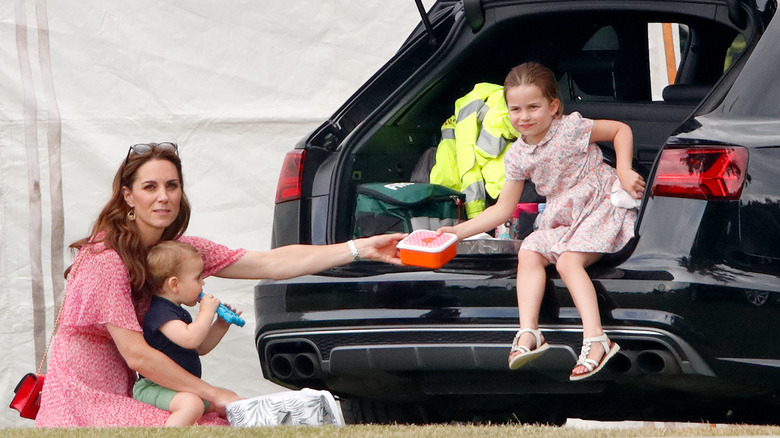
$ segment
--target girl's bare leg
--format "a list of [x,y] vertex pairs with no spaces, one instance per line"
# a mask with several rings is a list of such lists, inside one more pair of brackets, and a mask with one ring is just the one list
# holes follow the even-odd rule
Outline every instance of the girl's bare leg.
[[[585,268],[597,261],[603,254],[597,253],[566,252],[561,255],[556,264],[556,268],[569,291],[583,323],[583,338],[603,335],[603,333],[595,288]],[[592,344],[588,358],[600,362],[605,353],[603,346],[597,342]],[[586,368],[580,365],[574,368],[572,374],[581,374],[587,372]]]
[[[518,256],[517,291],[519,318],[521,328],[538,329],[538,322],[541,305],[545,290],[546,276],[545,267],[551,263],[537,252],[526,250],[520,250]],[[525,346],[531,350],[536,348],[536,341],[533,334],[525,332],[518,341],[518,345]]]

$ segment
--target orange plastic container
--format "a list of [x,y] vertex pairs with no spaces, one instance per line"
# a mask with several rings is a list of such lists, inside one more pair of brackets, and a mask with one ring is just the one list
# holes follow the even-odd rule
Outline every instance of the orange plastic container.
[[438,234],[434,231],[424,230],[416,230],[399,242],[397,246],[400,251],[400,257],[403,264],[412,265],[435,269],[439,268],[455,257],[457,250],[457,236],[453,234],[449,233]]

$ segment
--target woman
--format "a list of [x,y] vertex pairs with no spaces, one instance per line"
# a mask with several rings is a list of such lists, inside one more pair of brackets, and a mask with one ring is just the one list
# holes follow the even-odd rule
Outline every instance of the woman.
[[[317,272],[361,258],[400,264],[395,244],[404,236],[399,234],[379,236],[338,244],[319,246],[292,245],[263,252],[233,250],[201,238],[183,237],[190,218],[190,207],[184,192],[180,158],[175,143],[133,145],[114,178],[112,197],[100,214],[89,237],[70,246],[80,251],[70,271],[65,303],[54,339],[47,376],[36,424],[41,427],[63,427],[162,426],[170,413],[132,399],[131,390],[137,373],[174,390],[194,393],[223,411],[226,404],[239,399],[233,391],[212,386],[189,373],[144,341],[140,323],[149,307],[151,293],[144,287],[148,273],[145,259],[148,249],[159,241],[177,239],[193,245],[201,252],[204,260],[204,276],[244,279],[284,279]],[[200,424],[226,424],[225,420],[213,413],[201,418]]]

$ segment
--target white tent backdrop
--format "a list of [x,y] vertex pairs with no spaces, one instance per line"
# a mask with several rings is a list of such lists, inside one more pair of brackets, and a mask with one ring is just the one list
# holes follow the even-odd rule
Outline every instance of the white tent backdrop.
[[[62,271],[73,261],[66,245],[85,236],[109,195],[112,177],[133,142],[178,141],[193,215],[188,234],[206,237],[230,247],[269,249],[274,191],[283,156],[294,144],[329,115],[390,57],[420,20],[413,0],[336,0],[250,1],[246,0],[136,1],[132,2],[18,0],[0,2],[0,262],[0,351],[0,405],[7,406],[14,386],[24,373],[34,370],[48,340],[63,286]],[[242,310],[249,324],[231,329],[218,348],[204,358],[204,379],[248,397],[279,389],[262,378],[253,340],[253,281],[232,281],[209,278],[205,289]],[[0,427],[33,425],[5,407],[0,418]]]

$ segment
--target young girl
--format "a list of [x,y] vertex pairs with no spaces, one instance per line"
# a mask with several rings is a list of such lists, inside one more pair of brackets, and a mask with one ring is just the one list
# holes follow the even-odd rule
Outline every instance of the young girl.
[[[509,369],[517,369],[544,353],[549,347],[537,325],[546,281],[545,267],[553,263],[570,292],[583,322],[583,343],[580,356],[570,376],[570,380],[580,380],[595,374],[619,350],[619,346],[607,338],[602,328],[595,289],[585,269],[606,253],[615,252],[624,246],[633,235],[636,210],[614,206],[609,198],[615,180],[633,199],[640,199],[645,184],[641,176],[632,170],[633,139],[630,127],[618,121],[585,119],[578,113],[562,116],[562,106],[557,96],[557,84],[552,71],[537,63],[525,63],[513,68],[503,84],[511,124],[522,135],[511,147],[505,157],[506,180],[498,201],[475,218],[452,227],[443,227],[438,231],[454,233],[461,239],[492,229],[509,219],[519,200],[525,180],[532,180],[539,194],[546,196],[546,209],[540,216],[538,229],[525,238],[518,255],[517,294],[521,330],[515,336],[509,357]],[[617,157],[617,170],[603,162],[601,152],[595,142],[612,141]]]

